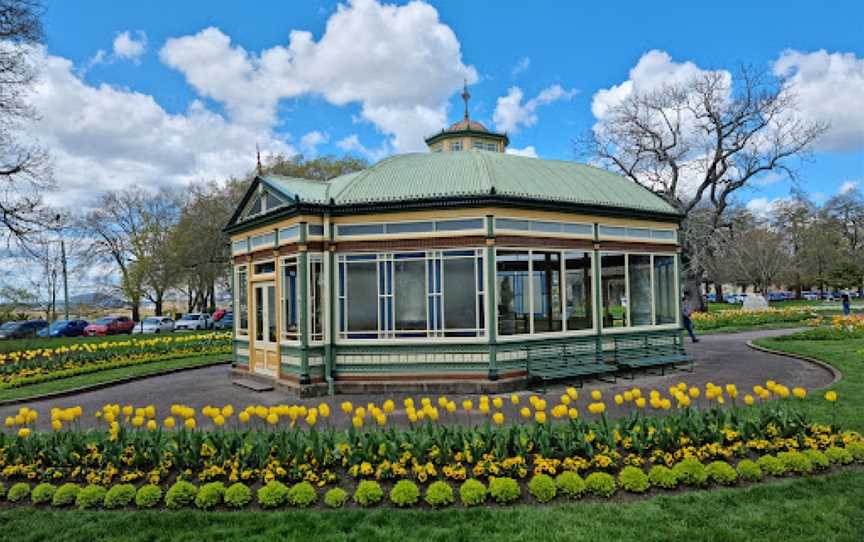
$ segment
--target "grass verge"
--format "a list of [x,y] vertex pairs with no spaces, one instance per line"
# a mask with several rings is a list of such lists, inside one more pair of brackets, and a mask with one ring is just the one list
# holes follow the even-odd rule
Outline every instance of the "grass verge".
[[0,390],[0,402],[36,399],[47,395],[107,384],[119,380],[145,376],[150,376],[182,368],[190,368],[203,366],[226,361],[231,355],[222,353],[209,355],[172,359],[111,369],[15,388]]
[[864,472],[848,471],[832,475],[794,479],[740,489],[723,489],[672,494],[627,502],[590,502],[539,507],[519,506],[508,508],[451,509],[443,511],[382,509],[370,511],[357,510],[217,513],[191,511],[169,512],[108,512],[54,511],[22,507],[0,511],[0,528],[5,539],[23,542],[42,540],[63,541],[122,540],[126,541],[241,540],[248,542],[276,540],[354,541],[375,540],[422,541],[426,542],[464,540],[519,541],[611,541],[628,540],[651,541],[682,540],[719,541],[736,540],[759,541],[858,541],[864,514]]

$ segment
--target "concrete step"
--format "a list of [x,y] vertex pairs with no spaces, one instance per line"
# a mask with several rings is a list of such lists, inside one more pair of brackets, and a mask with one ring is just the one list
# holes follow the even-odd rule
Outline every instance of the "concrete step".
[[232,382],[235,385],[248,389],[252,391],[259,392],[272,391],[275,387],[271,384],[266,382],[250,379],[239,379]]

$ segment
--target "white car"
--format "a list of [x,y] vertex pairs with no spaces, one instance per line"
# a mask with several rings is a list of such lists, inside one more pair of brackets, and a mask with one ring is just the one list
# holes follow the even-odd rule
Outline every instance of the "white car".
[[175,327],[175,324],[173,319],[166,317],[158,316],[156,317],[150,317],[146,318],[140,322],[136,323],[132,331],[133,334],[169,333],[173,331]]
[[191,313],[183,315],[179,320],[175,322],[174,330],[205,330],[210,328],[211,324],[209,315],[205,313]]

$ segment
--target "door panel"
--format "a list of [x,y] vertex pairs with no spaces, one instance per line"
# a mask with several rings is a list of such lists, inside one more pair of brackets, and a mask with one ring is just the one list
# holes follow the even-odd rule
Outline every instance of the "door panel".
[[276,322],[276,300],[275,283],[271,282],[253,284],[253,302],[254,328],[255,332],[252,353],[253,370],[257,373],[275,377],[277,373],[279,360],[276,346],[278,337]]

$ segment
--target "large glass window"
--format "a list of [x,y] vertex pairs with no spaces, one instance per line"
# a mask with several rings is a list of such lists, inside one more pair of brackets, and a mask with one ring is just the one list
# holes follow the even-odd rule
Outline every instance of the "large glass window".
[[603,254],[601,258],[601,274],[603,313],[602,319],[604,328],[628,327],[627,314],[626,254]]
[[651,265],[651,255],[631,254],[628,258],[628,270],[631,325],[636,326],[651,325],[653,320],[652,316]]
[[299,317],[298,304],[299,300],[298,291],[299,285],[296,259],[292,258],[283,260],[282,265],[282,275],[281,279],[282,293],[282,329],[283,337],[289,340],[296,340],[298,337],[298,329]]
[[525,334],[530,333],[530,327],[529,256],[528,252],[508,251],[498,251],[496,258],[496,275],[498,326],[498,334],[503,335]]
[[474,335],[477,327],[477,315],[478,311],[476,294],[475,262],[474,258],[445,258],[443,262],[444,284],[443,295],[445,336],[457,336],[467,332]]
[[317,254],[312,254],[309,261],[310,275],[309,306],[310,322],[309,328],[310,330],[310,340],[315,341],[319,341],[323,339],[322,321],[322,306],[323,300],[322,296],[323,280],[323,264],[322,257]]
[[591,252],[566,252],[565,257],[565,317],[567,330],[593,329],[592,276]]
[[235,309],[237,330],[238,334],[244,335],[248,334],[248,296],[247,267],[244,265],[237,268],[234,290],[235,298]]
[[422,259],[395,260],[395,329],[397,333],[401,331],[423,331],[425,336],[426,326],[426,273],[425,254],[421,254]]
[[654,271],[654,293],[656,322],[658,325],[667,324],[673,324],[677,322],[677,298],[675,278],[675,257],[666,255],[655,255],[653,267]]
[[373,261],[349,262],[347,267],[347,329],[349,336],[359,333],[358,337],[371,336],[377,336],[377,304],[377,282],[376,263]]
[[534,326],[533,333],[555,332],[563,330],[561,303],[561,252],[541,252],[533,251],[532,256],[533,319]]

